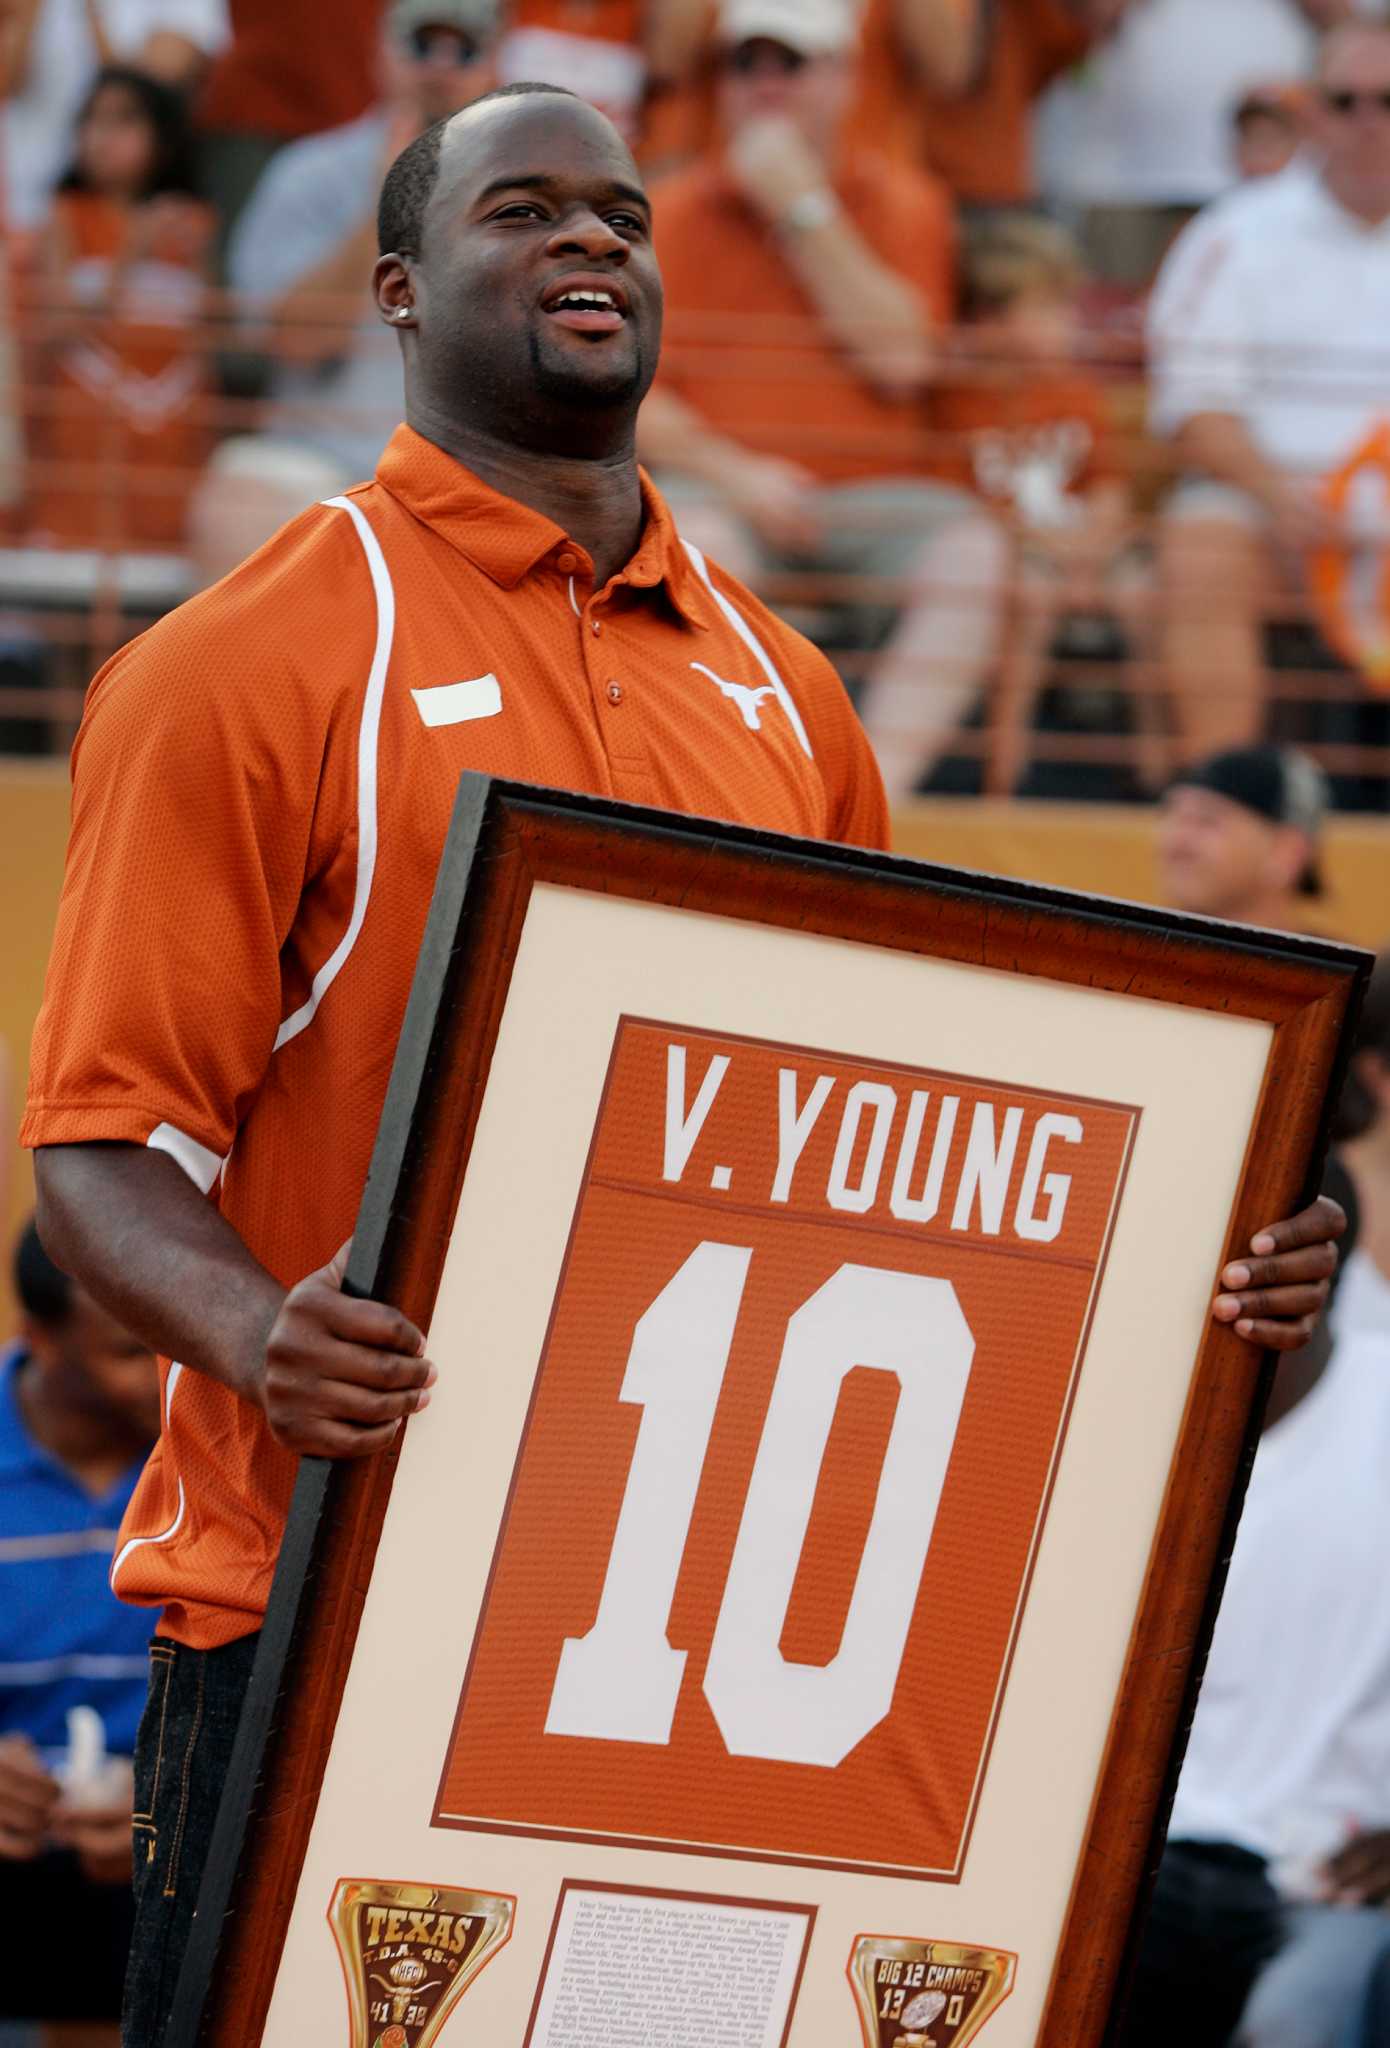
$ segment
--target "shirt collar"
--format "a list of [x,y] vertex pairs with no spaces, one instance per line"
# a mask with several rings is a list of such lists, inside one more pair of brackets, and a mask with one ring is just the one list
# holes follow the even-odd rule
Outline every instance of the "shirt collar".
[[[396,429],[377,464],[376,481],[418,519],[430,527],[500,587],[513,590],[548,557],[572,554],[591,569],[586,552],[550,518],[493,489],[442,449],[403,424]],[[645,473],[640,471],[645,520],[636,552],[614,581],[642,590],[660,586],[685,622],[702,630],[712,625],[710,600],[681,542],[668,506]]]

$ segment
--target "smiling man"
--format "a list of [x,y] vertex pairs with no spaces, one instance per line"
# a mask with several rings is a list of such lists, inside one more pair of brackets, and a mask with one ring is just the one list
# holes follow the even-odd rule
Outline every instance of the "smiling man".
[[[158,2042],[168,2009],[300,1452],[349,1457],[378,1451],[430,1396],[422,1336],[392,1308],[343,1296],[341,1242],[351,1230],[459,773],[472,768],[810,835],[882,845],[888,825],[877,770],[838,681],[825,659],[682,541],[634,459],[634,419],[658,361],[662,300],[645,196],[629,153],[607,120],[567,93],[512,87],[427,130],[392,165],[381,198],[376,303],[403,341],[407,414],[370,482],[303,514],[237,570],[117,655],[95,682],[74,755],[74,830],[23,1135],[37,1153],[42,1232],[58,1261],[163,1355],[163,1434],[129,1512],[112,1578],[122,1596],[162,1608],[152,1695],[137,1757],[137,1808],[146,1814],[125,2028],[130,2048]],[[1340,1213],[1325,1204],[1256,1245],[1217,1311],[1255,1341],[1299,1342],[1323,1297]]]

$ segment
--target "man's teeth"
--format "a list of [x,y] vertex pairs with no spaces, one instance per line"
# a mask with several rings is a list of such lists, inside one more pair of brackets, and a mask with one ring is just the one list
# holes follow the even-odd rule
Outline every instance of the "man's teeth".
[[576,290],[564,293],[555,303],[557,310],[572,306],[581,307],[592,306],[616,311],[616,302],[610,293],[600,291]]

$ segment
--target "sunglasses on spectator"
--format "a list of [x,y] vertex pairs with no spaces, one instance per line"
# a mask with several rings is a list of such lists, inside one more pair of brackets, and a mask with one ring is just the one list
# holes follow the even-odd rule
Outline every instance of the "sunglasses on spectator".
[[1329,109],[1341,115],[1349,115],[1361,106],[1390,113],[1390,87],[1382,90],[1361,92],[1351,89],[1325,89],[1323,93],[1324,102]]
[[465,67],[476,62],[481,53],[481,44],[468,32],[448,24],[423,23],[412,28],[405,39],[412,54],[419,62],[446,62],[452,66]]
[[787,75],[795,75],[809,62],[806,53],[769,39],[759,38],[740,44],[725,52],[723,59],[724,68],[735,75],[748,76],[767,67],[775,68]]

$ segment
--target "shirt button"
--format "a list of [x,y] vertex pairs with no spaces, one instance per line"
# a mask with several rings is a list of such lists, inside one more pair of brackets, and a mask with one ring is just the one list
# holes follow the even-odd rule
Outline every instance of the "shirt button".
[[571,551],[566,550],[560,553],[557,559],[557,568],[564,573],[573,573],[578,569],[579,565],[578,557]]
[[608,681],[606,694],[611,705],[617,706],[623,701],[623,691],[619,682],[615,678]]

